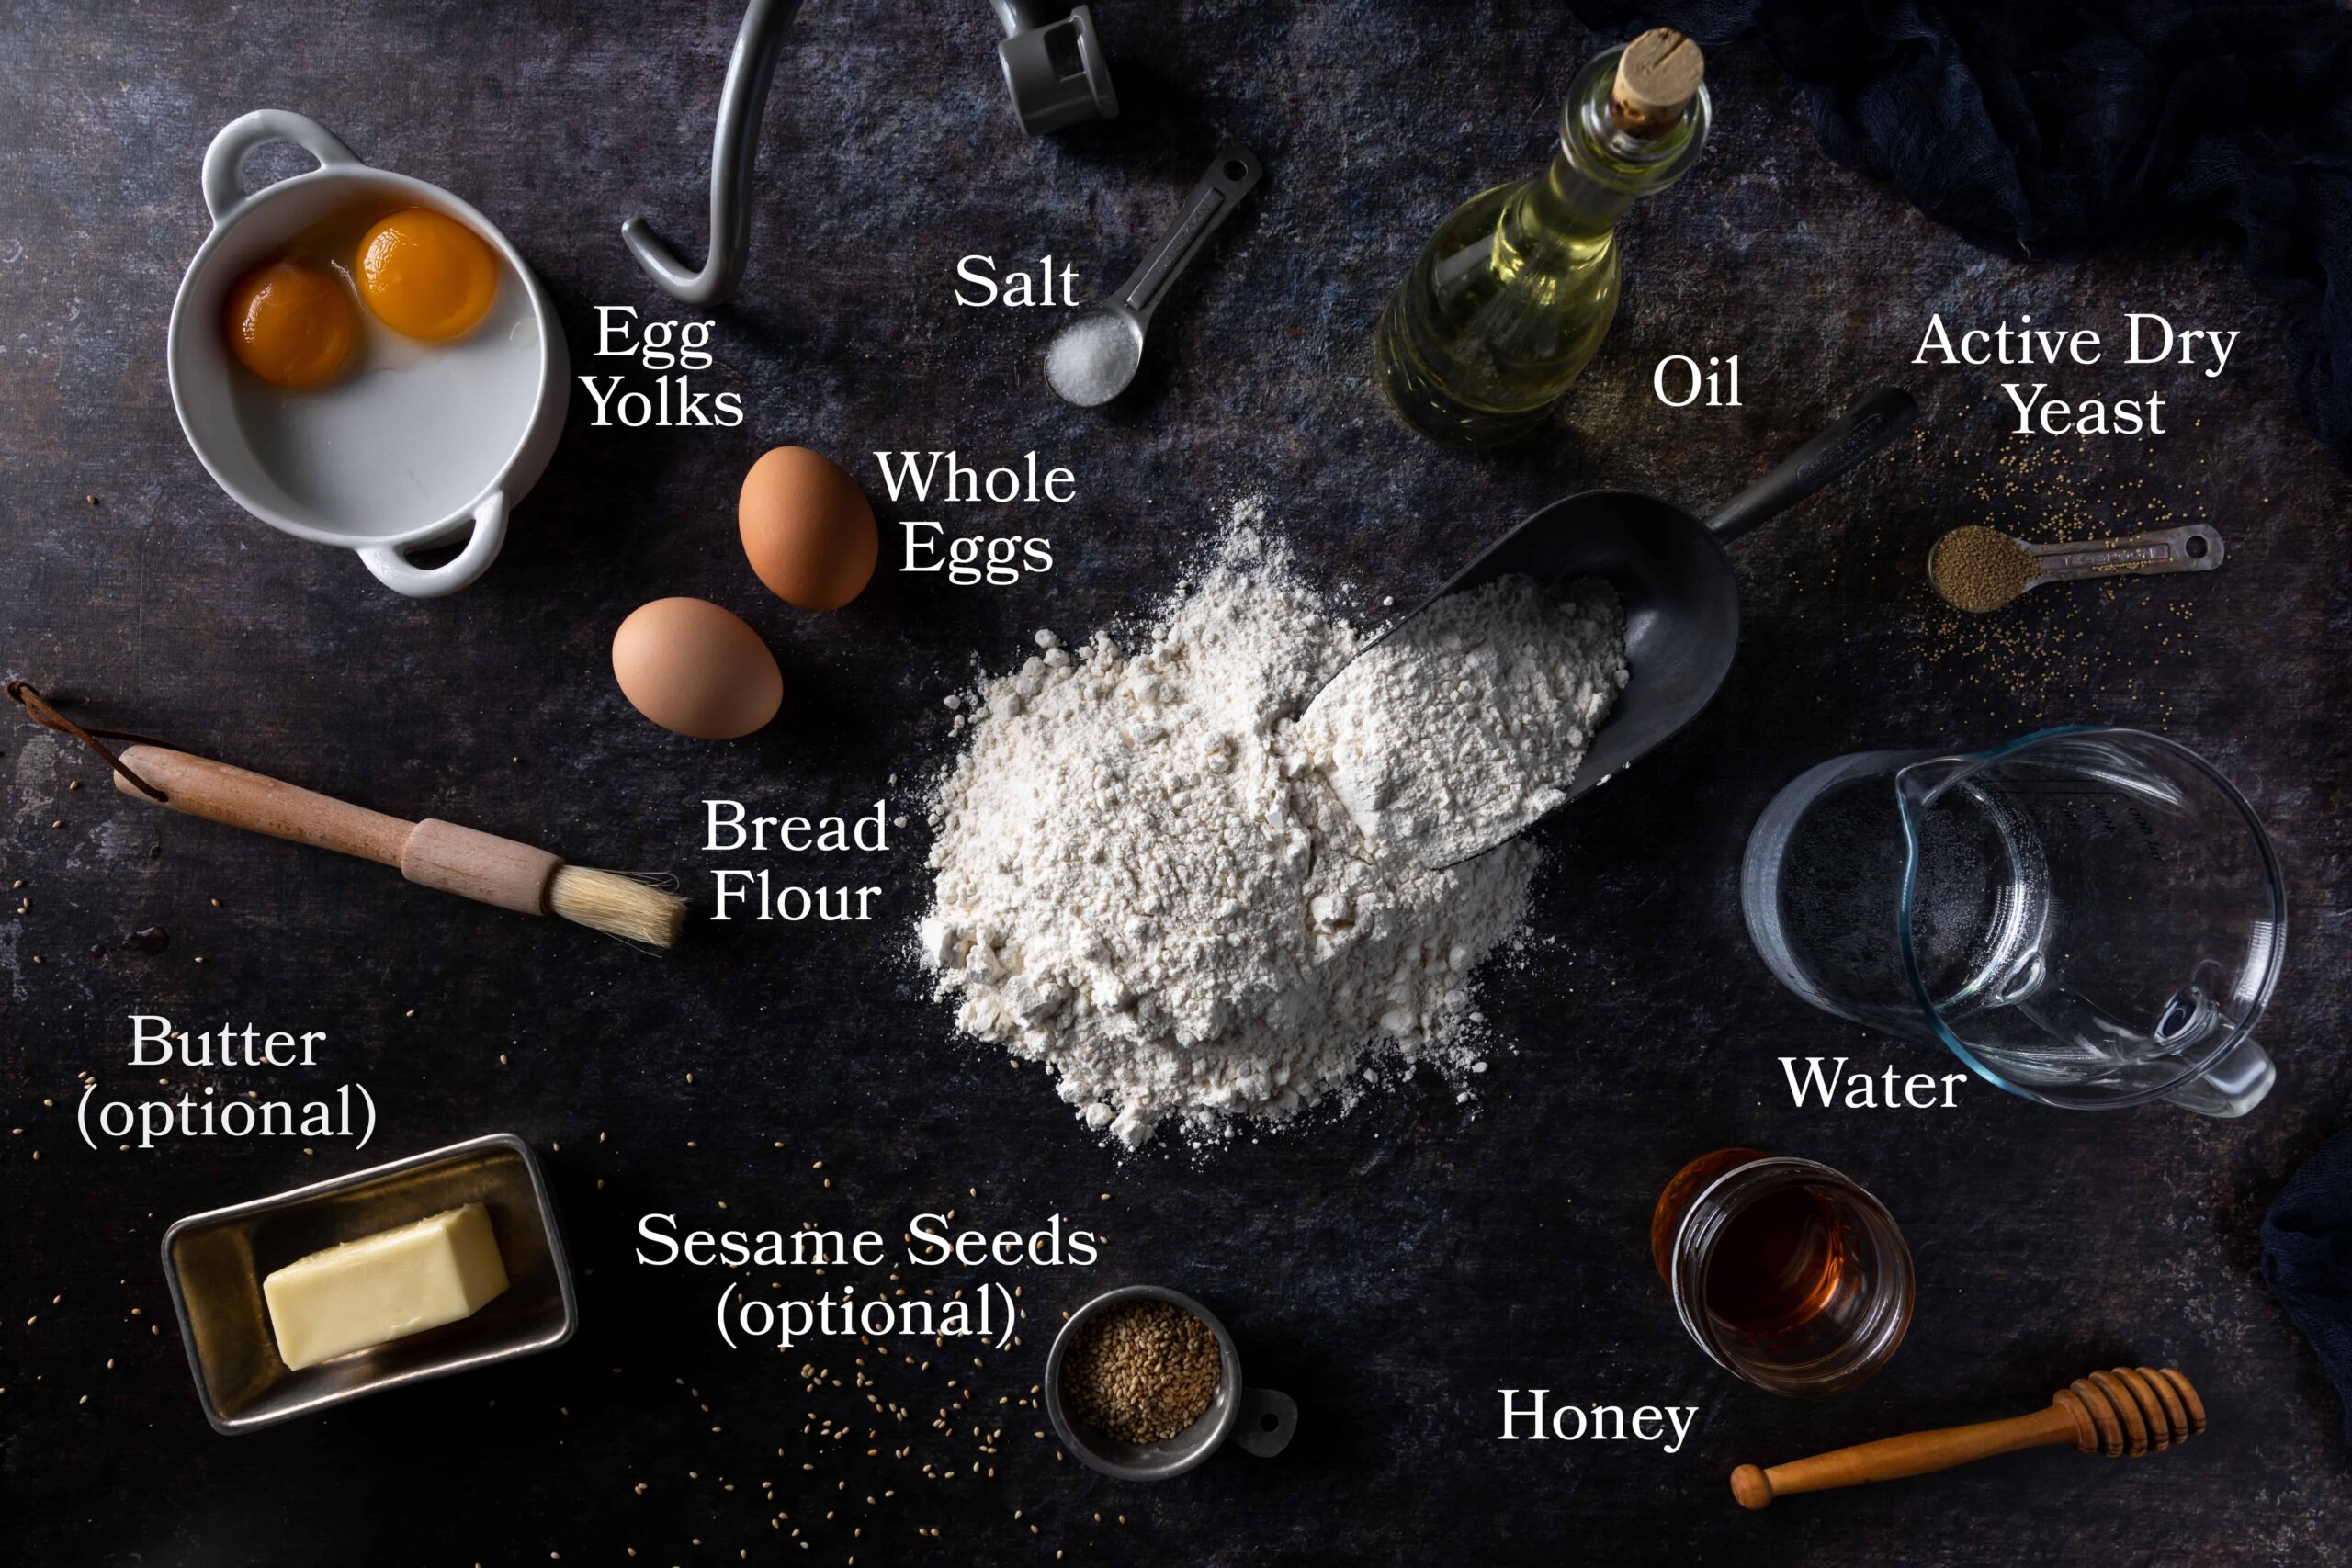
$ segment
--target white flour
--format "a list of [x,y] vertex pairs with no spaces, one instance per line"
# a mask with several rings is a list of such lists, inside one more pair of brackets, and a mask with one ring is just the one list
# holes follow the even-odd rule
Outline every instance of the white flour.
[[1614,589],[1599,579],[1582,579],[1560,588],[1518,574],[1440,601],[1351,663],[1314,702],[1299,735],[1365,835],[1385,857],[1429,865],[1450,865],[1516,833],[1562,803],[1598,725],[1627,682],[1623,610]]
[[1130,648],[1102,633],[1075,651],[1039,631],[1040,654],[950,704],[969,718],[968,747],[944,781],[933,809],[934,902],[921,929],[922,954],[967,1032],[1047,1065],[1086,1123],[1136,1147],[1171,1118],[1194,1135],[1218,1135],[1239,1115],[1281,1121],[1331,1095],[1349,1100],[1370,1076],[1363,1058],[1374,1051],[1462,1072],[1479,1066],[1468,1043],[1471,972],[1518,924],[1537,853],[1521,842],[1447,872],[1374,860],[1338,797],[1298,746],[1293,719],[1362,640],[1302,585],[1287,560],[1253,530],[1263,505],[1244,505],[1218,560]]

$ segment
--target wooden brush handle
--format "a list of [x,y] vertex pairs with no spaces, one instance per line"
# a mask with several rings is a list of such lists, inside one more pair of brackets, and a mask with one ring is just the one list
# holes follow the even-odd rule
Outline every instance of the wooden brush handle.
[[[167,795],[172,809],[231,826],[397,866],[413,829],[411,823],[214,761],[153,746],[134,745],[120,753],[125,765]],[[118,773],[114,780],[119,792],[144,798]]]
[[[526,913],[546,914],[550,884],[564,863],[545,850],[432,818],[413,824],[227,764],[162,748],[137,744],[121,752],[123,764],[169,797],[164,803],[173,809],[226,825],[326,849],[399,868],[411,882]],[[118,773],[117,790],[139,799],[146,799]]]
[[2029,1416],[1909,1434],[1855,1446],[1766,1469],[1746,1464],[1735,1471],[1732,1483],[1736,1497],[1747,1509],[1761,1509],[1779,1496],[1920,1475],[2023,1449],[2076,1441],[2077,1423],[2073,1413],[2056,1404]]

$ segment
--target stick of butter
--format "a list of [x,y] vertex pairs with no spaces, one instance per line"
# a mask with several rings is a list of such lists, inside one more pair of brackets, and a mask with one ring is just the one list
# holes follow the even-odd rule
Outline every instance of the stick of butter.
[[509,1283],[485,1207],[474,1202],[396,1228],[314,1253],[267,1275],[262,1285],[278,1352],[288,1369],[298,1369],[468,1317],[507,1289]]

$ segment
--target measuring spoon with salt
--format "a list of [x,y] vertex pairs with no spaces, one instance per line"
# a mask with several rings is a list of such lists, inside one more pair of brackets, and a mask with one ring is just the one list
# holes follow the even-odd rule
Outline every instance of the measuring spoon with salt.
[[1206,173],[1188,197],[1177,219],[1114,297],[1087,306],[1060,328],[1048,344],[1046,355],[1046,378],[1055,393],[1075,407],[1096,407],[1110,400],[1129,387],[1140,365],[1146,334],[1154,312],[1174,282],[1205,246],[1209,238],[1260,180],[1264,171],[1259,159],[1238,141],[1227,141],[1219,148]]

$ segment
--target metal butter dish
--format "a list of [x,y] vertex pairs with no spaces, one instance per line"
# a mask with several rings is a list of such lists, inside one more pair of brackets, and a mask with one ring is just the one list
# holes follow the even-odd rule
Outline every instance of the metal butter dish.
[[[578,1310],[553,1205],[536,1156],[518,1137],[498,1133],[266,1198],[183,1218],[171,1226],[162,1243],[162,1260],[199,1396],[211,1427],[226,1435],[250,1431],[380,1391],[551,1349],[571,1337]],[[489,1210],[509,1289],[466,1319],[296,1371],[283,1365],[267,1317],[261,1285],[266,1275],[307,1255],[472,1201]]]

